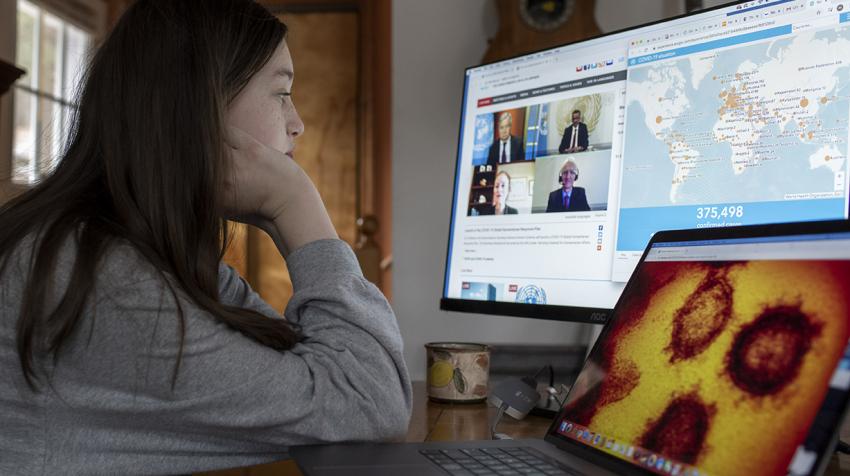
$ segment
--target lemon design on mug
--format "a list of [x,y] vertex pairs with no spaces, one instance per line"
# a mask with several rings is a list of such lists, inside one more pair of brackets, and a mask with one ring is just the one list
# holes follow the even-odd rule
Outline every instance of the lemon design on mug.
[[454,369],[450,361],[436,361],[430,369],[430,379],[432,387],[445,387],[453,380],[454,374]]

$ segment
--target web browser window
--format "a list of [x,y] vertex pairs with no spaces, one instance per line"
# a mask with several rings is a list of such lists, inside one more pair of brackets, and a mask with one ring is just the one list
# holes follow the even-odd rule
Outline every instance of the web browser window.
[[850,29],[849,2],[814,0],[780,0],[747,2],[677,21],[666,22],[667,27],[630,40],[627,69],[625,128],[615,250],[612,272],[613,281],[627,281],[653,232],[663,230],[843,218],[848,214],[847,149],[850,115]]
[[444,293],[447,298],[606,308],[612,308],[623,286],[610,280],[618,199],[628,36],[616,35],[567,46],[467,70],[466,77],[454,205]]

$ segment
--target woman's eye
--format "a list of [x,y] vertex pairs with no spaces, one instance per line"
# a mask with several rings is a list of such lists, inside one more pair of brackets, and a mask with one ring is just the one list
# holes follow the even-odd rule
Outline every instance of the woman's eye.
[[291,97],[291,93],[290,92],[286,92],[284,93],[279,93],[278,96],[282,101],[284,101],[288,98]]

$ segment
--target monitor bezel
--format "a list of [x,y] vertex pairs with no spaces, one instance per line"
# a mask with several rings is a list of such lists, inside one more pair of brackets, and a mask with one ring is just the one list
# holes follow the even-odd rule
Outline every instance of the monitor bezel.
[[[792,236],[837,233],[850,233],[850,219],[838,220],[798,222],[739,226],[735,227],[694,229],[661,231],[652,236],[640,259],[638,266],[643,263],[652,247],[657,243],[768,237],[773,236]],[[558,434],[557,427],[564,416],[565,410],[561,408],[546,433],[544,440],[563,450],[578,454],[603,467],[626,474],[656,474],[646,469],[610,455],[602,451]],[[819,453],[815,466],[814,474],[821,474],[837,444],[842,424],[850,406],[850,392],[848,392],[842,405],[841,415],[832,429],[832,439],[823,452]],[[589,352],[588,357],[596,352],[600,342],[604,342],[611,328],[609,319]],[[617,304],[611,312],[611,316],[616,316],[622,301],[622,296],[627,294],[636,281],[634,272],[625,287]],[[585,370],[583,365],[579,375]]]
[[567,306],[532,304],[525,304],[513,302],[489,301],[480,301],[476,300],[444,297],[440,301],[440,310],[497,315],[514,317],[598,324],[605,324],[613,309],[573,306]]
[[[445,311],[507,316],[595,324],[604,324],[614,308],[602,308],[547,304],[524,304],[500,301],[482,301],[447,297],[450,263],[453,240],[453,232],[456,218],[455,211],[460,193],[458,189],[459,177],[463,160],[462,149],[463,130],[465,118],[466,98],[470,71],[482,67],[510,61],[523,57],[582,43],[587,43],[648,27],[708,13],[744,3],[749,0],[736,0],[696,11],[633,26],[579,40],[513,56],[500,60],[467,67],[464,71],[463,94],[461,100],[460,123],[458,128],[457,151],[454,178],[452,182],[452,197],[444,271],[444,278],[439,308]],[[605,320],[600,320],[599,315],[605,313]],[[626,291],[624,286],[621,295]]]

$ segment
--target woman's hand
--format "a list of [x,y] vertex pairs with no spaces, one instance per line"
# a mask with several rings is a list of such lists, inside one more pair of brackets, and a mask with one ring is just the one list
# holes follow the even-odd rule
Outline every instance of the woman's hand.
[[272,236],[284,257],[290,252],[314,240],[337,237],[319,194],[311,180],[290,156],[264,145],[245,132],[235,127],[228,127],[225,141],[229,147],[230,157],[230,172],[225,181],[225,208],[229,219],[260,227]]

